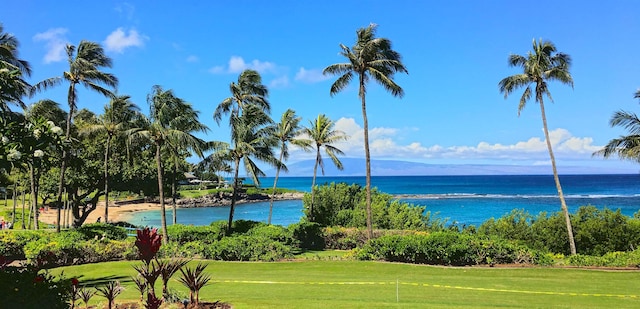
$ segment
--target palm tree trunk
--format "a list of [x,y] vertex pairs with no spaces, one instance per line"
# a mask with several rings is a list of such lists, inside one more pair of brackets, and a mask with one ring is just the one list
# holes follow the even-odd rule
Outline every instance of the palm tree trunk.
[[34,229],[37,230],[39,229],[38,222],[38,217],[37,198],[35,174],[33,165],[31,165],[29,170],[30,174],[31,197],[32,202],[32,206],[31,206],[34,223]]
[[108,165],[111,136],[108,132],[107,137],[104,162],[104,168],[105,190],[105,205],[104,222],[108,224],[108,218],[109,196],[109,184]]
[[12,227],[15,227],[16,219],[16,213],[17,195],[17,179],[14,183],[14,187],[12,195],[13,204],[12,219]]
[[25,198],[26,198],[25,190],[23,190],[22,193],[22,218],[21,227],[24,231],[25,227],[25,206],[26,202]]
[[158,180],[159,191],[159,195],[161,210],[161,214],[162,236],[163,234],[162,240],[163,244],[167,244],[168,240],[166,217],[164,200],[163,181],[163,177],[161,157],[160,155],[161,151],[161,145],[158,143],[156,143],[156,157]]
[[365,154],[366,170],[366,212],[367,217],[366,219],[368,240],[373,238],[372,216],[371,203],[371,179],[370,156],[369,144],[368,131],[368,120],[366,111],[366,107],[364,79],[364,75],[360,74],[360,94],[362,109],[363,117],[364,139]]
[[230,235],[232,231],[232,225],[236,200],[237,196],[238,182],[240,159],[236,157],[235,162],[234,182],[233,187],[232,198],[231,203],[228,223],[227,230],[227,234]]
[[311,202],[309,214],[309,220],[310,222],[314,222],[315,218],[314,213],[314,208],[315,188],[316,182],[317,168],[320,161],[320,147],[321,146],[317,145],[317,152],[316,161],[314,167],[311,190]]
[[[271,225],[272,218],[273,206],[274,198],[276,193],[277,183],[279,175],[280,169],[280,165],[277,166],[274,182],[271,199],[270,200],[270,204],[268,220],[268,225]],[[284,154],[284,151],[281,151],[279,158],[279,162],[282,162]]]
[[545,111],[543,102],[540,98],[539,102],[542,114],[543,128],[548,149],[552,166],[553,173],[556,186],[561,204],[561,208],[563,212],[567,229],[568,235],[571,254],[574,255],[576,254],[576,249],[574,237],[573,232],[567,205],[566,204],[561,186],[556,166],[556,164],[548,131]]
[[[57,206],[57,221],[60,222],[63,189],[65,185],[65,177],[66,165],[68,157],[67,149],[63,147],[61,162],[61,166],[60,173],[58,190],[56,206]],[[71,82],[68,94],[68,98],[69,112],[67,116],[66,126],[65,141],[70,142],[70,135],[71,123],[74,112],[75,100],[75,83]],[[59,223],[56,227],[56,232],[60,232],[60,228]]]
[[177,219],[176,198],[176,185],[177,165],[177,159],[176,159],[173,166],[172,191],[172,223],[173,225],[177,224]]

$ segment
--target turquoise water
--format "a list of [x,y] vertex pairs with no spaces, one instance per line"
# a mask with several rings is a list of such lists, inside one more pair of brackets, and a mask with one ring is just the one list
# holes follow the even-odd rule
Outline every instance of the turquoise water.
[[[400,199],[414,204],[427,206],[427,210],[450,223],[473,225],[477,225],[492,217],[500,217],[514,209],[523,209],[534,215],[543,212],[555,212],[561,210],[553,177],[549,175],[521,176],[390,176],[372,177],[372,185],[383,192],[396,195],[401,195]],[[573,212],[581,205],[593,205],[599,208],[619,209],[623,214],[631,216],[640,209],[640,175],[571,175],[561,176],[561,181],[569,209]],[[205,207],[201,208],[178,209],[178,222],[183,224],[206,225],[213,221],[228,220],[229,207]],[[298,222],[302,215],[302,201],[279,201],[274,204],[273,224],[286,225]],[[234,218],[267,222],[269,202],[237,205]],[[160,226],[160,211],[150,211],[133,214],[122,219],[138,225]],[[278,183],[280,187],[309,192],[311,184],[311,177],[281,177]],[[336,182],[356,183],[364,186],[365,177],[318,177],[317,184]],[[272,187],[273,178],[265,178],[260,181],[262,187]],[[168,222],[171,222],[171,212],[167,211]]]

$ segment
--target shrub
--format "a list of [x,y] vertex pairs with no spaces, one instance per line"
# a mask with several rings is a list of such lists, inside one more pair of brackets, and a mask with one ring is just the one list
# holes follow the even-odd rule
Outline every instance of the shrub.
[[122,227],[117,226],[105,223],[93,223],[89,224],[85,224],[74,230],[84,235],[86,240],[100,238],[104,238],[116,240],[123,240],[127,238],[127,230]]
[[49,233],[42,231],[20,230],[14,230],[12,231],[0,231],[0,256],[19,259],[25,258],[24,250],[23,249],[26,244],[30,242],[35,241]]
[[225,229],[219,225],[201,226],[196,226],[176,224],[167,227],[168,236],[171,242],[176,242],[181,244],[189,242],[198,241],[209,244],[219,240],[225,235]]
[[204,258],[206,255],[207,248],[209,244],[199,241],[184,242],[186,243],[171,242],[161,247],[157,255],[161,258]]
[[297,240],[298,244],[301,249],[312,250],[321,250],[325,248],[322,227],[318,223],[303,221],[302,222],[290,225],[288,228],[291,232],[294,239]]
[[[366,215],[365,191],[360,185],[354,184],[348,185],[344,183],[333,183],[314,188],[314,221],[324,226],[339,226],[360,228],[366,226]],[[425,229],[432,226],[438,228],[443,222],[438,220],[429,213],[425,214],[425,206],[417,206],[396,200],[391,195],[382,193],[374,188],[371,193],[371,205],[373,225],[380,229]],[[307,193],[303,198],[304,211],[306,218],[310,218],[311,194]]]
[[210,246],[206,253],[206,258],[211,259],[230,261],[275,261],[291,257],[291,248],[281,243],[262,236],[254,236],[240,235],[234,236],[226,237]]
[[4,308],[69,308],[69,302],[71,298],[71,281],[60,277],[56,277],[51,275],[47,272],[31,266],[23,267],[5,266],[7,267],[0,267],[0,293],[2,299],[0,305]]
[[292,231],[284,227],[275,225],[257,225],[249,230],[245,235],[252,236],[260,236],[282,243],[286,245],[290,245],[297,244],[297,241],[294,239]]
[[84,235],[80,233],[72,231],[73,232],[57,233],[54,234],[50,233],[46,234],[38,240],[27,243],[24,248],[25,256],[30,263],[33,263],[41,267],[52,267],[72,264],[81,262],[83,257],[83,251]]
[[363,260],[381,260],[410,263],[441,265],[454,265],[458,266],[479,264],[512,263],[534,264],[539,263],[550,263],[544,254],[526,247],[503,241],[495,241],[483,239],[473,235],[463,234],[451,231],[443,231],[429,234],[387,235],[371,240],[361,249],[356,251],[356,258]]

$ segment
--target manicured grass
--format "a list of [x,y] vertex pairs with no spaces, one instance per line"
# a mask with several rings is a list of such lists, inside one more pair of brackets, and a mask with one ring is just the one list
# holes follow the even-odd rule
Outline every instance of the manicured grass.
[[[235,308],[423,308],[550,308],[640,308],[640,295],[636,283],[640,274],[636,271],[611,271],[576,269],[542,268],[462,268],[356,261],[307,261],[264,263],[206,261],[209,265],[206,271],[211,273],[214,283],[203,288],[200,295],[202,300],[212,301],[219,300],[232,303]],[[138,299],[139,295],[130,278],[135,272],[131,266],[136,262],[111,262],[60,268],[53,272],[63,271],[66,277],[78,276],[82,284],[96,285],[109,280],[119,280],[127,289],[117,298],[119,302]],[[187,296],[187,290],[177,282],[178,274],[169,285]],[[101,297],[95,296],[92,302],[105,302]]]

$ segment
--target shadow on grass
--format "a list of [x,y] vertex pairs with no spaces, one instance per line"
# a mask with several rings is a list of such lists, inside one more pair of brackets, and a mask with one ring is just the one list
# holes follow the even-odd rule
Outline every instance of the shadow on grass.
[[81,282],[80,281],[80,285],[87,287],[97,287],[102,286],[106,284],[111,281],[118,281],[122,284],[128,283],[133,281],[131,277],[129,276],[118,276],[114,275],[112,276],[108,276],[85,281],[81,279],[84,276],[79,276],[78,278]]

